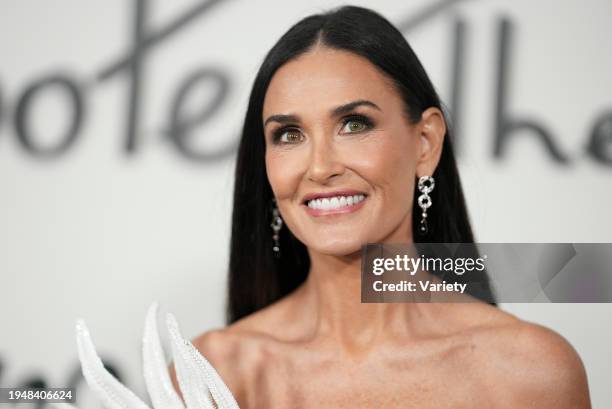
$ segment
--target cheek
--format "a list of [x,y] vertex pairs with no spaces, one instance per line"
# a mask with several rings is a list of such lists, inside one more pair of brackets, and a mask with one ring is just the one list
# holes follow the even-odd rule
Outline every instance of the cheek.
[[416,155],[412,135],[403,133],[395,134],[380,135],[376,138],[372,138],[371,143],[354,146],[350,156],[355,169],[376,188],[379,188],[382,194],[390,199],[404,196],[412,190],[416,169]]
[[281,151],[267,150],[265,158],[267,176],[274,194],[279,200],[288,198],[295,193],[299,184],[301,171],[299,156],[287,151]]

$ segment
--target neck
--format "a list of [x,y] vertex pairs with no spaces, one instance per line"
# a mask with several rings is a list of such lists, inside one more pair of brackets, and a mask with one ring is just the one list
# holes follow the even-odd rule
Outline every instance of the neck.
[[311,267],[307,280],[301,289],[302,303],[305,310],[314,312],[308,315],[313,318],[309,325],[313,336],[336,340],[345,349],[352,353],[359,353],[380,342],[382,337],[414,335],[414,323],[423,322],[423,315],[426,308],[426,304],[410,303],[361,303],[361,252],[346,256],[331,256],[310,251]]

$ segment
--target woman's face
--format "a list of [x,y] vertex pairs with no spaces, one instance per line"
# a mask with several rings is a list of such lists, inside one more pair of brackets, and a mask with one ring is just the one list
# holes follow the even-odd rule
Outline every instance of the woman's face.
[[263,109],[267,175],[284,222],[294,235],[312,251],[336,255],[347,255],[359,251],[362,244],[370,242],[412,242],[412,222],[411,218],[416,177],[432,173],[440,155],[431,155],[432,143],[427,137],[431,125],[444,135],[443,120],[438,111],[427,115],[440,116],[426,123],[411,124],[406,115],[403,101],[390,80],[365,58],[349,52],[322,47],[316,48],[285,64],[273,76],[265,97]]

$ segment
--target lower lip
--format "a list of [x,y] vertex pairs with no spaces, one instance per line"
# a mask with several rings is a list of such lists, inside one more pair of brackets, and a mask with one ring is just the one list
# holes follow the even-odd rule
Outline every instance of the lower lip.
[[316,217],[332,215],[338,215],[343,214],[352,213],[360,209],[364,204],[368,198],[367,195],[363,200],[356,204],[344,206],[336,209],[329,209],[327,210],[311,208],[306,204],[302,204],[305,208],[307,213],[311,215]]

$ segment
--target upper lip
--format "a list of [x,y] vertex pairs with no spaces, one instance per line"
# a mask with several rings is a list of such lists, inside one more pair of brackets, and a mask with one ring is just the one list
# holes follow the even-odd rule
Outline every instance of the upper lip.
[[304,196],[302,202],[306,203],[311,200],[316,199],[329,197],[340,196],[347,196],[362,195],[367,196],[364,192],[356,190],[346,189],[348,190],[340,190],[325,192],[321,192],[311,193]]

